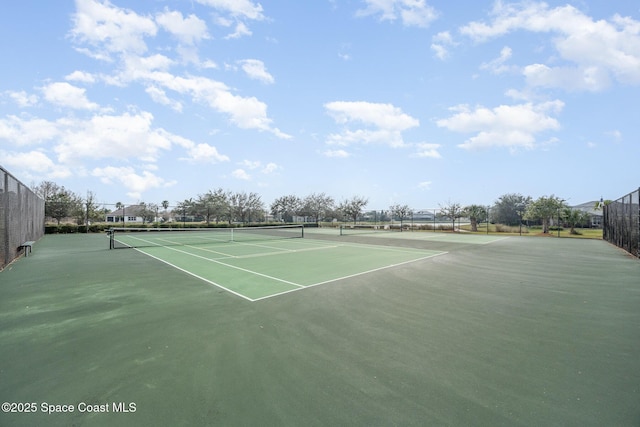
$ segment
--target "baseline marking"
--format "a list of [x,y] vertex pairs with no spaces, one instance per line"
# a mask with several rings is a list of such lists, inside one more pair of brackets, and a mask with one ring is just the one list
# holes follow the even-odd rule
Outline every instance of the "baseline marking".
[[435,254],[399,263],[389,265],[353,274],[308,285],[298,289],[294,289],[277,293],[254,299],[251,301],[258,301],[286,294],[304,289],[313,287],[358,276],[368,274],[374,272],[407,264],[431,258],[442,255],[448,254],[448,252],[441,252]]
[[217,287],[249,301],[253,302],[254,300],[244,295],[219,284],[196,274],[187,270],[177,266],[163,259],[138,249],[139,248],[133,248],[137,251],[153,258],[185,273],[203,281],[208,284]]
[[195,254],[177,249],[173,248],[167,246],[166,248],[174,251],[205,260],[207,261],[216,263],[230,268],[239,270],[244,272],[263,277],[267,278],[271,280],[277,281],[291,285],[302,288],[304,288],[304,285],[302,285],[282,279],[274,277],[261,273],[250,270],[222,262],[215,259],[205,257]]

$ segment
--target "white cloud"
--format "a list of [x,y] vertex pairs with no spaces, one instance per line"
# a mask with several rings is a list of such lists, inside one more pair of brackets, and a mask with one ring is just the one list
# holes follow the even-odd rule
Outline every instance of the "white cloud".
[[464,105],[457,106],[451,109],[456,114],[446,119],[437,120],[437,125],[458,133],[475,133],[475,135],[458,146],[466,149],[500,147],[507,147],[511,149],[536,147],[536,135],[544,131],[560,129],[559,122],[550,115],[560,113],[564,105],[561,101],[557,100],[538,104],[502,105],[491,109],[480,106],[472,109]]
[[428,143],[418,143],[414,145],[418,150],[413,154],[413,157],[426,158],[442,158],[438,150],[440,148],[440,144]]
[[459,43],[455,43],[451,35],[448,31],[438,33],[432,37],[432,41],[431,48],[434,52],[437,58],[444,60],[450,56],[449,52],[449,48],[457,45]]
[[334,158],[346,158],[350,157],[350,155],[347,151],[340,149],[338,150],[327,150],[323,152],[323,155],[327,157]]
[[210,60],[205,60],[198,64],[199,67],[206,69],[214,69],[218,68],[218,66],[214,61]]
[[461,33],[480,43],[515,31],[522,30],[538,33],[549,33],[553,35],[552,41],[559,56],[566,64],[553,65],[543,64],[530,64],[523,69],[528,83],[535,86],[566,88],[570,90],[581,90],[598,91],[608,87],[612,79],[624,84],[640,85],[640,22],[628,17],[616,15],[609,20],[600,20],[596,21],[571,5],[551,8],[545,3],[528,2],[513,4],[508,4],[497,1],[492,13],[493,19],[489,24],[482,22],[472,22],[460,29]]
[[90,120],[68,119],[60,122],[64,125],[63,135],[55,148],[60,162],[73,164],[84,158],[109,158],[124,159],[135,158],[152,163],[157,160],[161,150],[167,150],[171,148],[173,135],[160,129],[152,129],[153,116],[147,112],[142,112],[134,115],[127,113],[120,115],[95,115]]
[[348,61],[352,59],[351,55],[349,52],[351,49],[351,44],[349,43],[342,43],[340,47],[340,49],[338,53],[338,57],[345,61]]
[[543,64],[533,64],[525,67],[523,73],[528,84],[535,87],[546,87],[551,88],[560,87],[568,91],[599,91],[605,89],[610,86],[611,81],[609,75],[605,69],[594,66],[586,67],[550,67]]
[[244,21],[249,20],[260,21],[264,19],[263,9],[260,3],[255,3],[249,0],[195,0],[200,3],[215,9],[220,13],[225,14],[231,17],[221,16],[217,16],[214,21],[219,25],[225,27],[230,27],[235,23],[234,31],[223,38],[227,39],[236,39],[253,34]]
[[485,69],[495,74],[501,74],[509,71],[515,68],[504,64],[512,57],[512,48],[505,46],[501,51],[499,57],[487,63],[483,63],[480,67],[481,69]]
[[428,27],[438,16],[437,11],[424,0],[364,0],[367,6],[363,9],[357,10],[356,16],[380,15],[380,21],[397,21],[399,18],[404,26],[409,26]]
[[364,126],[364,129],[360,128],[355,130],[345,129],[340,134],[332,134],[328,136],[327,143],[346,146],[357,143],[378,143],[388,145],[392,147],[400,147],[405,145],[402,135],[403,131],[419,126],[418,120],[402,112],[402,110],[390,104],[386,104],[363,102],[350,102],[338,101],[324,104],[328,114],[333,117],[336,123],[348,126]]
[[266,174],[270,174],[275,172],[280,169],[280,165],[279,167],[277,164],[270,162],[262,169],[262,173]]
[[123,160],[134,159],[154,163],[162,152],[171,150],[175,146],[182,147],[189,156],[183,159],[211,162],[228,161],[228,157],[218,153],[215,148],[206,144],[197,144],[187,139],[152,126],[153,116],[146,111],[135,114],[125,113],[121,115],[94,115],[87,119],[73,118],[62,118],[55,121],[33,118],[28,119],[12,116],[0,120],[0,140],[5,140],[14,146],[46,144],[58,155],[58,161],[66,165],[80,165],[82,159],[102,159],[109,158]]
[[405,130],[420,125],[418,120],[402,112],[402,110],[390,104],[372,103],[359,101],[353,102],[337,101],[325,104],[325,107],[330,115],[339,123],[358,122],[375,126],[381,128],[397,130]]
[[418,188],[424,190],[430,190],[431,188],[432,182],[430,181],[423,181],[418,184]]
[[87,72],[77,70],[65,76],[65,80],[84,83],[95,83],[97,79],[95,75]]
[[225,38],[226,39],[237,39],[245,36],[249,36],[253,34],[252,33],[250,29],[244,23],[240,22],[239,21],[236,25],[235,30],[233,33],[228,34]]
[[24,91],[5,91],[5,94],[17,104],[20,108],[24,108],[29,107],[36,105],[38,101],[38,97],[33,94],[29,94]]
[[174,110],[174,111],[181,112],[183,107],[181,103],[177,101],[171,99],[167,96],[165,91],[159,88],[154,86],[150,86],[145,89],[146,93],[149,94],[152,100],[160,104],[168,106]]
[[189,94],[194,101],[203,103],[217,111],[228,115],[232,124],[245,129],[255,129],[272,133],[279,138],[290,140],[291,136],[272,126],[272,121],[267,115],[267,105],[254,97],[243,97],[233,94],[230,88],[223,83],[208,78],[195,76],[185,77],[176,76],[167,72],[157,71],[153,72],[142,72],[136,77],[182,94]]
[[133,167],[120,167],[109,166],[102,168],[96,168],[92,170],[92,175],[99,178],[103,183],[110,184],[117,182],[129,190],[127,194],[130,197],[139,199],[144,192],[150,189],[167,187],[175,185],[177,181],[167,181],[147,170],[137,173]]
[[260,161],[256,161],[246,160],[246,159],[239,163],[239,164],[250,170],[254,170],[260,167],[261,166],[261,162]]
[[268,73],[263,62],[259,60],[255,59],[245,59],[238,62],[243,70],[249,78],[257,80],[267,84],[273,84],[275,80],[272,75]]
[[37,150],[17,153],[0,150],[0,155],[4,166],[10,169],[23,171],[26,178],[46,177],[51,179],[68,177],[72,174],[68,167],[57,165],[43,152]]
[[156,21],[160,26],[173,35],[182,43],[189,45],[193,45],[203,39],[207,39],[210,37],[207,31],[207,27],[205,21],[192,14],[185,19],[180,11],[170,11],[166,8],[164,12],[156,15]]
[[244,18],[252,20],[263,20],[264,18],[262,6],[258,3],[255,3],[249,0],[195,0],[199,3],[216,9],[222,12],[225,12],[236,18]]
[[0,119],[0,140],[4,140],[8,141],[12,144],[20,146],[37,144],[54,139],[61,134],[57,123],[43,119],[33,118],[22,118],[12,115],[4,119]]
[[509,89],[505,91],[505,96],[518,101],[534,101],[538,96],[528,88],[524,90]]
[[[237,163],[247,169],[251,170],[255,170],[260,169],[260,172],[264,174],[270,174],[275,172],[281,168],[276,163],[270,162],[265,165],[260,161],[253,161],[244,159],[241,163]],[[238,169],[243,171],[243,169]]]
[[[78,0],[71,34],[76,42],[86,44],[91,49],[90,54],[94,57],[116,59],[121,62],[117,74],[100,76],[108,84],[124,87],[132,83],[142,83],[148,87],[154,87],[148,91],[156,102],[164,103],[179,111],[183,107],[181,103],[171,101],[171,97],[162,91],[171,90],[191,96],[195,102],[204,103],[214,110],[229,116],[231,123],[243,129],[253,129],[270,132],[278,138],[287,139],[292,137],[275,127],[267,114],[267,105],[254,97],[236,95],[223,83],[206,78],[190,75],[182,77],[169,73],[170,68],[178,64],[166,55],[157,53],[143,57],[147,50],[145,38],[155,36],[157,31],[156,24],[152,17],[140,15],[130,10],[114,6],[107,0],[100,2],[93,0]],[[179,13],[166,11],[156,16],[162,26],[182,38],[184,43],[193,43],[207,36],[202,22],[194,16],[184,17]],[[230,16],[229,23],[236,21],[238,26],[244,24],[237,19],[263,20],[262,5],[246,0],[201,0],[200,2]],[[273,78],[264,68],[262,62],[247,62],[243,65],[250,76],[266,82],[273,82]],[[216,65],[210,61],[200,63],[196,52],[186,45],[175,48],[186,62],[209,67]]]
[[126,86],[129,82],[153,80],[153,76],[157,74],[163,75],[175,62],[171,59],[164,55],[159,54],[155,54],[147,57],[132,55],[126,55],[122,57],[122,70],[116,75],[112,77],[108,83],[120,86]]
[[188,148],[187,152],[189,156],[188,158],[181,158],[181,160],[186,160],[194,162],[216,164],[214,163],[226,162],[230,160],[228,156],[219,153],[216,147],[203,143],[199,143],[201,144],[196,144]]
[[72,17],[74,25],[71,31],[71,36],[77,41],[93,46],[98,51],[84,51],[95,57],[108,58],[110,53],[119,53],[126,52],[140,54],[146,52],[147,47],[143,37],[148,36],[154,36],[158,30],[152,17],[142,16],[130,10],[113,6],[108,0],[102,2],[94,0],[76,0],[76,12]]
[[615,142],[619,142],[621,141],[623,137],[622,132],[621,132],[618,130],[614,130],[612,131],[606,132],[605,135],[610,138]]
[[55,105],[77,109],[95,110],[99,108],[99,105],[88,100],[85,93],[85,89],[77,87],[65,82],[55,82],[43,87],[42,90],[45,99],[49,102]]
[[247,180],[245,181],[251,180],[251,177],[245,170],[241,169],[237,169],[232,172],[232,176],[237,179],[242,180]]

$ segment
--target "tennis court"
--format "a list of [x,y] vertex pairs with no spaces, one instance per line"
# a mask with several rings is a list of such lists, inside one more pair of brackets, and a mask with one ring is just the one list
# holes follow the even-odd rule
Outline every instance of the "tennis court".
[[[495,235],[486,235],[466,233],[462,232],[458,233],[431,231],[403,231],[380,227],[365,227],[361,226],[355,227],[344,226],[339,229],[340,236],[367,236],[381,238],[407,240],[421,240],[452,243],[480,245],[492,243],[507,238]],[[329,231],[325,229],[324,232]]]
[[[109,250],[111,242],[104,234],[48,235],[36,243],[32,254],[13,263],[0,274],[0,402],[37,404],[35,413],[1,412],[0,426],[237,426],[415,425],[480,426],[636,426],[640,424],[640,261],[602,240],[514,237],[482,243],[473,236],[426,232],[341,236],[334,230],[305,230],[304,238],[294,238],[193,244],[193,234],[187,241],[158,244],[138,242],[136,249]],[[42,405],[58,405],[59,412],[47,413]],[[62,412],[62,405],[74,405],[74,412]]]
[[301,226],[291,227],[262,227],[239,229],[170,230],[166,229],[127,229],[112,233],[110,247],[134,249],[214,286],[251,301],[255,301],[310,287],[328,283],[409,263],[421,261],[446,253],[441,251],[337,242],[329,242],[303,237],[304,230]]

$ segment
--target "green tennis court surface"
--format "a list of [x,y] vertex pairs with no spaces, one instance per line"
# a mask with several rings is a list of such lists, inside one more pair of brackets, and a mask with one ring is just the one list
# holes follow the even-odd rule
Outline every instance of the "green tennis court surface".
[[[0,402],[36,403],[36,413],[0,412],[0,426],[367,426],[377,425],[516,426],[638,426],[640,421],[640,262],[604,241],[549,238],[513,237],[481,245],[471,236],[452,237],[440,232],[439,241],[417,233],[395,233],[393,238],[370,236],[339,236],[336,230],[305,231],[305,238],[279,241],[141,247],[137,249],[110,250],[106,235],[49,235],[37,242],[30,257],[19,259],[0,274]],[[74,412],[44,413],[41,405],[74,405]],[[110,405],[109,413],[81,411],[79,405]],[[136,412],[115,412],[132,404]]]
[[382,247],[342,243],[332,243],[309,239],[289,239],[271,241],[214,243],[186,244],[137,248],[137,250],[210,284],[252,301],[258,300],[387,268],[427,259],[445,253],[439,251],[419,250],[407,248]]
[[[487,235],[464,233],[457,233],[434,231],[392,231],[382,228],[373,229],[369,228],[353,228],[345,227],[339,230],[329,232],[332,233],[339,233],[344,236],[368,236],[378,238],[410,240],[421,240],[467,244],[489,244],[506,238],[506,237],[494,235]],[[319,233],[329,233],[326,228]]]

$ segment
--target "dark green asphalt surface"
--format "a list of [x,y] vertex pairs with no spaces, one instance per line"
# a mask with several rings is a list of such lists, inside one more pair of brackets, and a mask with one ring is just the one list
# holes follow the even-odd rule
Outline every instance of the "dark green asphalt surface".
[[[35,413],[0,413],[0,426],[407,426],[640,426],[640,262],[602,241],[543,238],[509,238],[485,246],[411,240],[406,246],[450,252],[440,256],[256,302],[246,301],[133,250],[108,251],[105,235],[48,235],[35,245],[32,257],[20,259],[0,273],[0,402],[15,403],[13,409],[35,409]],[[74,412],[46,414],[44,405],[73,405]],[[357,237],[352,242],[375,243],[374,238]],[[385,246],[402,243],[392,239],[384,239]],[[88,407],[109,412],[86,412]]]

